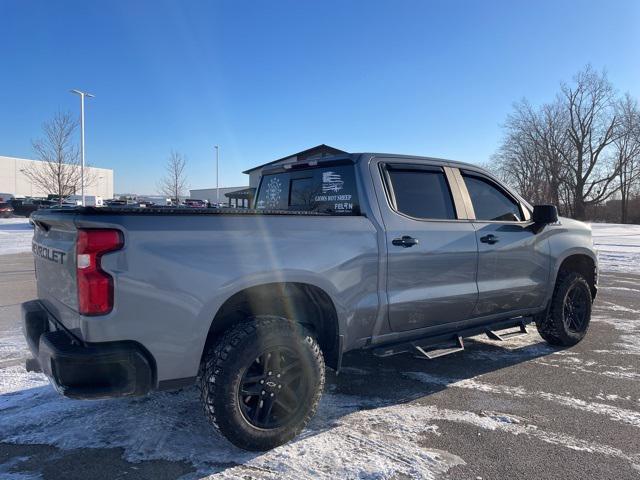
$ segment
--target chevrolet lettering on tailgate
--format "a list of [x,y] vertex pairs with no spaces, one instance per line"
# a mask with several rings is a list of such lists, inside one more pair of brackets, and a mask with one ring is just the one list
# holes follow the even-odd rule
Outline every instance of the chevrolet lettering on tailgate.
[[65,252],[53,249],[39,244],[35,242],[32,242],[32,252],[37,256],[56,263],[60,264],[64,264],[64,258],[67,254]]

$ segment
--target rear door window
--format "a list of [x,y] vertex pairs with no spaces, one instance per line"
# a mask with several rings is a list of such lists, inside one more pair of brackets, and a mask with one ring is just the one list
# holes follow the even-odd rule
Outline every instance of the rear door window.
[[438,167],[431,168],[391,165],[387,165],[386,169],[390,185],[391,196],[397,211],[411,217],[422,219],[437,219],[441,220],[456,219],[454,206],[448,183],[443,170]]
[[305,211],[332,214],[354,215],[360,213],[355,178],[354,165],[334,165],[330,166],[270,174],[266,174],[262,178],[256,199],[256,209],[265,210]]

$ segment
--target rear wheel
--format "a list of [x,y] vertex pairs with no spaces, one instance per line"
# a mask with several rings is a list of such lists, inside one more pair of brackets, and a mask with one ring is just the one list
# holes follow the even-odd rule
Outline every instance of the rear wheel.
[[236,446],[250,450],[267,450],[287,442],[299,433],[315,413],[323,389],[325,377],[323,355],[315,339],[298,324],[280,317],[260,316],[235,326],[228,330],[210,350],[203,363],[200,374],[199,383],[205,413],[211,422]]
[[592,299],[590,287],[586,279],[577,272],[564,272],[559,275],[548,314],[542,315],[535,320],[540,336],[552,345],[569,346],[575,345],[583,339],[588,329],[591,315]]

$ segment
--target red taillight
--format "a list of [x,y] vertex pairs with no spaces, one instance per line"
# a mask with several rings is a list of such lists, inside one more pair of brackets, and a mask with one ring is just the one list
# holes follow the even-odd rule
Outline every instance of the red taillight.
[[101,269],[101,258],[103,254],[123,248],[123,238],[120,230],[108,229],[88,229],[86,230],[78,230],[76,248],[78,303],[79,313],[83,315],[103,315],[110,312],[113,307],[113,278]]

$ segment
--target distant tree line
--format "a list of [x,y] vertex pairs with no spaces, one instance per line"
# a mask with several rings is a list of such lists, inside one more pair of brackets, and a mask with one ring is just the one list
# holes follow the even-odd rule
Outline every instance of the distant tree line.
[[504,125],[504,137],[497,152],[492,158],[489,168],[533,204],[551,203],[557,205],[561,214],[583,220],[588,219],[640,223],[640,109],[637,101],[628,94],[619,95],[604,72],[597,72],[590,65],[573,77],[571,84],[562,83],[554,100],[537,107],[524,100],[515,104]]

